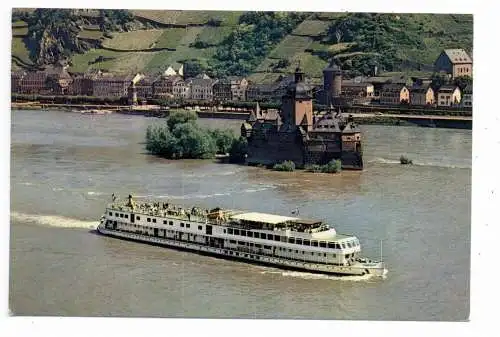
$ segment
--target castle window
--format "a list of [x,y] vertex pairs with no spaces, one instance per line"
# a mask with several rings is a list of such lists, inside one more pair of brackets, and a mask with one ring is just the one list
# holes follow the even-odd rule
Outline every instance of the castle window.
[[165,220],[163,220],[163,224],[166,225],[167,223],[167,221]]
[[[198,230],[202,230],[202,226],[200,226],[202,225],[198,226]],[[224,229],[224,231],[225,231],[225,230]]]
[[186,228],[190,228],[190,224],[188,222],[186,225]]
[[136,220],[140,220],[140,217],[138,216],[137,215]]
[[169,221],[169,225],[172,226],[173,226],[173,221]]
[[181,222],[180,225],[180,227],[184,227],[184,223]]
[[151,218],[147,218],[147,222],[151,222]]
[[153,218],[153,223],[156,223],[156,218]]
[[111,212],[109,212],[109,216],[112,216],[113,213]]

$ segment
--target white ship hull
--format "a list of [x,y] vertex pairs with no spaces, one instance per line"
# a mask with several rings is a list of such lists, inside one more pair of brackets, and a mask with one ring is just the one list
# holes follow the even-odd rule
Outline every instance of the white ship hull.
[[99,233],[105,235],[123,239],[175,248],[197,252],[201,254],[210,255],[228,259],[239,260],[255,264],[272,265],[280,268],[325,274],[346,275],[370,275],[382,277],[386,275],[387,271],[382,262],[370,263],[355,262],[350,265],[342,266],[287,259],[285,258],[267,255],[257,254],[253,252],[246,252],[235,249],[211,247],[203,244],[191,242],[186,242],[168,238],[156,237],[124,231],[115,230],[106,228],[102,222],[97,229]]

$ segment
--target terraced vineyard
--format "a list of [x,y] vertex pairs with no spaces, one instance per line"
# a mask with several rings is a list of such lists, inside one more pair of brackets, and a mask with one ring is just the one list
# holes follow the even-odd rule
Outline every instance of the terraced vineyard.
[[[84,24],[77,37],[87,41],[94,41],[95,49],[91,49],[81,54],[73,54],[70,59],[72,71],[82,72],[91,69],[103,69],[119,73],[146,72],[163,72],[168,66],[195,59],[209,68],[216,63],[215,58],[222,50],[231,52],[232,46],[227,39],[233,37],[234,32],[252,28],[251,24],[244,25],[239,22],[242,12],[209,11],[182,11],[132,10],[135,20],[140,23],[137,28],[105,33],[94,23]],[[253,70],[248,74],[251,80],[262,82],[272,82],[280,75],[292,73],[298,62],[309,76],[320,79],[323,70],[333,55],[343,61],[355,60],[360,57],[386,56],[354,41],[342,40],[338,43],[329,31],[331,25],[353,14],[345,13],[307,13],[293,28],[290,33],[270,46],[265,54],[252,62]],[[410,60],[416,63],[431,64],[443,48],[458,48],[472,49],[472,16],[421,14],[387,14],[384,19],[391,18],[394,22],[386,36],[396,41],[404,35],[419,41],[419,45],[399,44],[393,53],[400,60]],[[33,64],[25,37],[28,31],[27,23],[22,21],[12,22],[12,68],[28,67]],[[360,28],[352,34],[358,37],[368,33]],[[397,71],[397,69],[387,69],[387,71]],[[398,20],[405,23],[402,27]],[[241,62],[237,57],[234,62]],[[256,50],[262,46],[256,45]]]
[[131,50],[138,50],[149,49],[155,47],[156,42],[159,38],[165,32],[160,29],[152,29],[150,30],[142,30],[120,33],[113,33],[113,38],[104,40],[103,47],[112,49],[128,51]]

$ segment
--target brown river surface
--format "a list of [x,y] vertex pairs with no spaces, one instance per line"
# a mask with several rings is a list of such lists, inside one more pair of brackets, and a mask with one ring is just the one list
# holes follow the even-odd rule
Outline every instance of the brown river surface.
[[[9,306],[14,315],[34,315],[233,318],[288,318],[378,320],[465,320],[469,316],[471,155],[472,131],[411,127],[363,126],[365,171],[330,175],[274,172],[263,169],[198,160],[172,161],[152,157],[145,153],[143,144],[146,127],[153,123],[162,123],[160,119],[120,115],[90,116],[64,111],[12,111],[10,269]],[[324,276],[252,265],[99,236],[92,233],[112,193],[122,196],[150,197],[186,205],[217,206],[288,215],[297,207],[301,216],[324,219],[340,233],[354,234],[360,239],[364,255],[379,259],[381,252],[389,270],[386,279]],[[199,122],[208,127],[229,127],[238,132],[241,121],[203,119]],[[398,159],[402,153],[414,160],[414,166],[401,166]]]

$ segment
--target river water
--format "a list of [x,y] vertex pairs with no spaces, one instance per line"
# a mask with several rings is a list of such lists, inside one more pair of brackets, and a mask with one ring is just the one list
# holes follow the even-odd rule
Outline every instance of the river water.
[[[369,320],[466,320],[469,314],[471,155],[472,131],[409,127],[363,126],[365,170],[361,172],[343,172],[338,175],[272,172],[264,169],[196,160],[172,161],[151,157],[145,153],[143,144],[146,127],[153,123],[162,123],[159,119],[119,115],[91,116],[64,111],[12,111],[10,270],[9,308],[16,315],[111,316],[229,318],[287,318]],[[358,235],[365,255],[379,259],[381,254],[389,269],[387,279],[356,277],[343,278],[288,271],[230,261],[99,236],[92,233],[112,193],[124,197],[130,193],[138,197],[153,197],[189,205],[218,206],[289,215],[297,207],[301,216],[325,219],[339,232]],[[204,126],[239,129],[240,121],[199,120]],[[400,154],[406,154],[416,165],[400,166]]]

